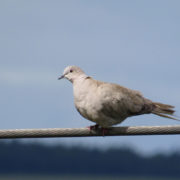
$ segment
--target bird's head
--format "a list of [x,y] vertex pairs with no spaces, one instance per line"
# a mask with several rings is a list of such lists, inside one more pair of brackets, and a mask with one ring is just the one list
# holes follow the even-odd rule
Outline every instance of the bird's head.
[[63,72],[63,75],[58,78],[59,80],[65,78],[72,82],[76,79],[82,77],[87,77],[83,70],[82,71],[79,67],[75,66],[69,66],[65,68]]

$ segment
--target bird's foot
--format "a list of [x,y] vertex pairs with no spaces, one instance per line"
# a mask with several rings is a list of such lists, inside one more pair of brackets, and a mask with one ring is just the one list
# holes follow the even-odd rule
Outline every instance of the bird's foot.
[[105,136],[108,132],[108,128],[103,128],[102,126],[101,130],[102,132],[102,136]]
[[101,127],[97,124],[96,125],[90,126],[87,128],[91,131],[92,130],[96,131],[99,130],[102,134],[102,136],[105,136],[108,132],[108,128],[102,128],[104,127],[99,128]]
[[98,130],[99,126],[97,123],[96,125],[90,126],[87,128],[91,131],[92,130]]

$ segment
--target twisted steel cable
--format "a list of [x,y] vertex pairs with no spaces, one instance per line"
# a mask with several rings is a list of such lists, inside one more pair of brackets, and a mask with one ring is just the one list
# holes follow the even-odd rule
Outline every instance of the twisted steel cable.
[[161,135],[176,134],[180,134],[180,125],[175,125],[171,126],[130,126],[114,127],[108,128],[103,134],[101,128],[96,129],[92,130],[89,130],[89,128],[57,128],[37,129],[18,129],[0,130],[0,139],[15,138],[38,138],[67,137],[76,137],[103,136],[118,136],[139,135]]

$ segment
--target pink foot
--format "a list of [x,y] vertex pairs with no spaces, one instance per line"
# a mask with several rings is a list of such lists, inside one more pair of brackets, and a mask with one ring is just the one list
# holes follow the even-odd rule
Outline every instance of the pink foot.
[[108,132],[108,128],[102,128],[104,127],[98,128],[100,127],[97,123],[96,125],[87,127],[90,131],[92,130],[96,130],[94,131],[99,130],[102,132],[102,136],[105,136]]
[[99,127],[99,125],[97,124],[92,126],[87,127],[90,131],[93,130],[97,130]]
[[108,129],[106,128],[101,128],[102,132],[102,136],[106,136],[104,135],[108,133]]

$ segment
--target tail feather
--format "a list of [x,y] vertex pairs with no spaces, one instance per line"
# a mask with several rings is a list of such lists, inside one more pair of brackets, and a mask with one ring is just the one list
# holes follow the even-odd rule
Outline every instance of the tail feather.
[[157,102],[153,102],[154,106],[154,108],[152,112],[152,113],[157,115],[163,117],[171,119],[180,121],[180,120],[174,117],[175,109],[174,111],[174,106],[168,105],[169,104],[164,104]]
[[171,109],[176,107],[173,106],[168,104],[164,104],[157,102],[153,102],[155,105],[166,108],[170,108]]

